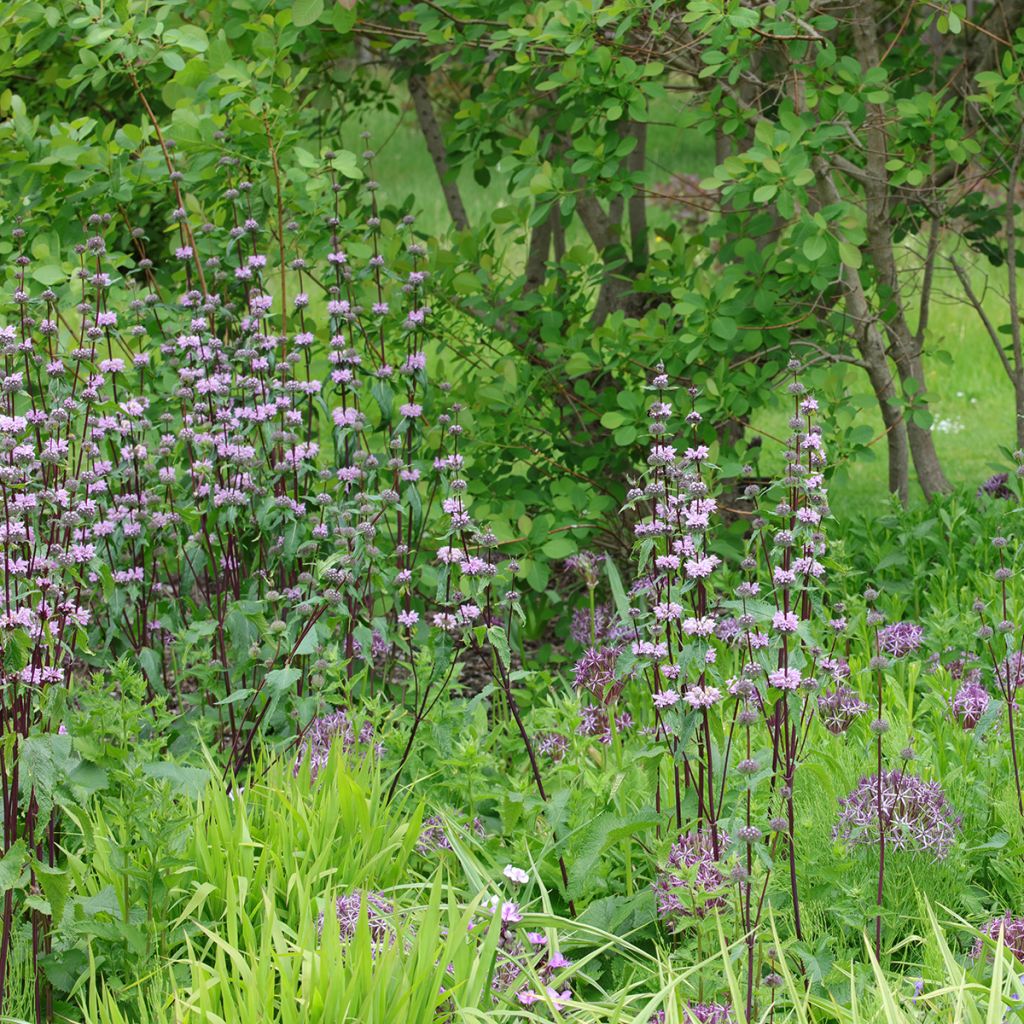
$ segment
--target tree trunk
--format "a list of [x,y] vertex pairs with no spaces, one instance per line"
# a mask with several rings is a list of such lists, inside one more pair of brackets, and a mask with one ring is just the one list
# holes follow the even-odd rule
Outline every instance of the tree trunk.
[[[952,488],[942,468],[934,443],[934,438],[931,428],[917,425],[911,416],[907,418],[907,436],[916,474],[925,496],[929,500],[937,494],[949,493]],[[894,356],[899,376],[905,393],[911,380],[921,385],[914,397],[915,402],[924,391],[924,370],[918,353],[906,353],[902,346],[894,346]]]
[[468,230],[469,222],[457,182],[451,173],[442,133],[435,114],[425,77],[413,74],[407,82],[419,124],[441,186],[450,217],[457,230]]
[[547,262],[551,246],[553,222],[558,215],[556,204],[552,205],[544,219],[531,230],[525,272],[524,292],[528,293],[538,290],[544,282]]
[[[905,394],[911,393],[910,382],[915,384],[914,401],[923,404],[926,398],[925,377],[920,346],[907,322],[896,261],[894,235],[891,215],[885,110],[881,105],[868,103],[865,124],[865,171],[864,192],[866,201],[868,250],[877,278],[877,291],[889,307],[882,313],[890,335],[892,355]],[[941,467],[930,428],[919,426],[910,417],[906,425],[908,441],[916,472],[926,498],[951,491],[951,487]],[[860,0],[853,7],[853,33],[859,61],[865,73],[880,64],[876,27],[877,20],[874,0]]]
[[[900,397],[888,359],[885,342],[870,306],[858,271],[844,264],[842,271],[842,281],[847,312],[854,325],[854,332],[863,365],[867,373],[880,409],[885,429],[888,455],[888,484],[890,492],[897,494],[901,502],[906,505],[909,498],[909,444],[908,433],[899,404]],[[812,162],[822,205],[836,204],[841,201],[829,166],[822,156],[816,156]]]

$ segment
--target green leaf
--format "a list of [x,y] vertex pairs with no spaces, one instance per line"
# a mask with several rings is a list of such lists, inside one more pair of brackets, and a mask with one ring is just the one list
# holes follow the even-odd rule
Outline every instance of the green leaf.
[[618,615],[623,623],[630,623],[630,603],[625,590],[618,570],[611,557],[605,557],[605,564],[606,573]]
[[185,61],[183,57],[174,50],[163,50],[160,55],[164,64],[173,71],[179,71],[185,68]]
[[509,669],[511,662],[511,655],[507,637],[504,628],[497,626],[490,626],[487,630],[487,636],[490,643],[497,653],[506,671]]
[[195,798],[201,795],[209,779],[209,773],[206,769],[190,767],[175,764],[171,762],[153,762],[143,766],[143,773],[150,778],[169,782],[174,790],[184,795]]
[[321,16],[324,10],[324,0],[295,0],[292,9],[292,23],[298,27],[303,27],[314,24]]
[[541,549],[544,555],[551,559],[557,560],[568,557],[577,551],[577,546],[574,540],[570,536],[563,534],[564,535],[554,537],[546,542]]
[[820,235],[814,235],[805,239],[802,248],[804,256],[810,261],[815,262],[821,258],[825,253],[827,249],[827,242],[826,238]]
[[46,286],[50,286],[58,284],[64,281],[67,275],[58,265],[47,265],[40,267],[33,271],[32,276],[35,281]]
[[49,914],[55,922],[59,922],[63,913],[70,887],[70,877],[68,873],[60,868],[52,867],[45,863],[37,860],[33,865],[36,877],[46,897],[49,907]]
[[289,667],[268,672],[265,678],[266,687],[279,695],[287,691],[301,677],[301,671],[297,668]]
[[839,252],[840,258],[843,264],[855,270],[859,269],[862,264],[862,255],[858,247],[842,240],[839,244]]
[[164,33],[164,40],[185,50],[198,53],[205,52],[209,46],[209,42],[206,33],[198,26],[190,24],[186,24],[171,29]]
[[657,826],[660,817],[649,809],[623,817],[611,811],[606,811],[575,835],[572,846],[575,854],[570,873],[569,893],[574,896],[586,891],[594,874],[594,870],[602,854],[610,845],[623,839],[631,840],[638,832]]
[[18,839],[4,854],[0,862],[0,896],[13,889],[22,887],[28,881],[28,874],[23,872],[26,865],[27,851],[24,839]]

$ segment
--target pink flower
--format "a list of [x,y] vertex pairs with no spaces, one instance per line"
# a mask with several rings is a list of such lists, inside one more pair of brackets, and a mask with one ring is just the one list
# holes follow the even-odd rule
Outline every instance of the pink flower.
[[792,612],[785,612],[780,610],[774,614],[772,622],[773,626],[778,632],[785,633],[791,633],[796,632],[798,625],[798,620],[796,615]]
[[770,685],[781,690],[791,691],[796,689],[799,685],[801,681],[801,673],[796,669],[791,668],[787,669],[779,669],[769,674],[768,679]]

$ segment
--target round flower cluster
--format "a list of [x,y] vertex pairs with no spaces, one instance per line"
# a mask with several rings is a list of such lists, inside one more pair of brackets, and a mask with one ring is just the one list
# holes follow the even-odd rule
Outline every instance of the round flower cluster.
[[924,629],[920,625],[906,621],[891,623],[878,631],[879,648],[883,653],[895,658],[903,657],[917,650],[923,642],[924,636]]
[[962,684],[950,702],[950,708],[955,719],[960,723],[964,730],[974,730],[990,705],[990,695],[979,682],[969,681]]
[[[1003,916],[993,918],[979,929],[981,935],[996,942],[1002,932],[1004,946],[1020,963],[1024,965],[1024,917],[1015,916],[1008,910]],[[981,956],[985,945],[983,937],[978,937],[974,943],[971,954],[972,958],[976,960]]]
[[702,918],[712,911],[725,906],[724,892],[728,881],[722,867],[722,858],[729,845],[729,835],[720,831],[718,835],[718,857],[714,851],[714,838],[710,832],[698,830],[681,835],[671,850],[666,868],[659,873],[653,887],[655,891],[658,915],[671,927],[679,927],[685,918]]
[[[886,842],[892,849],[931,853],[937,861],[948,855],[960,828],[961,818],[950,805],[938,783],[926,782],[917,776],[895,770],[881,773],[881,826],[884,830]],[[878,775],[861,778],[857,787],[845,798],[839,800],[841,811],[832,836],[850,847],[877,844],[879,837],[879,822]]]

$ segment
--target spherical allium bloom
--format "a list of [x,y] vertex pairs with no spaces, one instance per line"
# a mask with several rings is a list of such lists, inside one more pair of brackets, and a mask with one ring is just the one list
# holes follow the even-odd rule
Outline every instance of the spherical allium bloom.
[[879,647],[882,652],[896,658],[902,657],[915,651],[921,646],[924,636],[923,627],[914,623],[906,621],[893,623],[880,629],[878,635]]
[[[1003,936],[1004,946],[1020,963],[1024,964],[1024,917],[1016,917],[1008,910],[1003,916],[994,918],[979,929],[981,935],[997,942],[1001,931]],[[985,945],[983,937],[978,937],[975,942],[971,952],[972,959],[977,960],[982,954]]]
[[1010,653],[995,669],[996,680],[1000,689],[1009,700],[1013,700],[1017,691],[1024,683],[1024,648]]
[[969,681],[962,684],[950,702],[950,708],[954,717],[965,730],[973,730],[977,726],[990,704],[990,696],[983,686],[974,681]]
[[588,648],[574,666],[574,686],[579,690],[586,690],[598,701],[605,704],[614,702],[620,694],[625,684],[625,677],[619,673],[616,667],[621,651],[620,647],[613,645]]
[[[682,1024],[734,1024],[734,1018],[729,1004],[715,1003],[697,1003],[687,1002],[682,1009]],[[649,1018],[648,1024],[665,1024],[667,1019],[665,1010],[659,1010]]]
[[[585,705],[579,709],[579,723],[576,729],[577,734],[583,736],[597,736],[602,744],[611,744],[611,731],[608,712],[604,709],[595,705]],[[620,734],[630,729],[633,724],[632,716],[626,712],[615,717],[615,723],[616,729]]]
[[[351,893],[338,898],[335,905],[335,910],[341,937],[343,941],[351,940],[356,933],[361,911],[365,910],[368,925],[375,952],[381,945],[389,945],[394,939],[394,929],[390,922],[394,915],[394,907],[379,892],[355,890]],[[322,935],[324,915],[321,911],[317,920],[318,935]]]
[[[610,640],[614,641],[622,639],[630,635],[630,628],[622,623],[615,611],[608,604],[596,604],[594,610],[594,641]],[[591,619],[589,607],[580,607],[573,612],[570,628],[570,637],[580,645],[586,646],[591,643]]]
[[848,687],[838,686],[833,689],[823,691],[818,698],[819,715],[827,730],[836,735],[845,733],[856,719],[869,710],[868,705],[862,701],[857,693]]
[[298,774],[304,761],[308,758],[310,769],[310,780],[314,781],[322,769],[326,766],[330,753],[335,743],[340,743],[342,751],[347,754],[358,744],[365,746],[373,741],[373,728],[371,723],[365,722],[357,735],[354,725],[345,710],[338,710],[313,720],[307,728],[301,739],[301,744],[293,770],[294,774]]
[[[422,854],[427,854],[441,850],[453,850],[452,844],[445,830],[444,824],[440,816],[435,815],[423,819],[421,830],[416,846],[417,851]],[[461,825],[461,829],[468,837],[487,838],[482,822],[477,817],[470,822]]]
[[[939,861],[947,856],[955,840],[962,820],[947,801],[945,795],[937,782],[926,782],[917,776],[895,770],[882,773],[881,812],[887,845],[894,849],[930,853]],[[878,775],[863,778],[847,798],[840,798],[840,814],[832,836],[850,847],[877,844],[879,836]]]
[[680,927],[687,918],[704,918],[710,911],[723,907],[726,901],[723,892],[727,886],[722,860],[729,846],[729,836],[723,832],[718,833],[719,858],[714,857],[713,837],[710,831],[696,830],[680,836],[672,847],[666,867],[660,871],[654,884],[658,915],[671,927]]
[[537,752],[550,757],[553,761],[558,762],[563,759],[568,749],[569,743],[568,738],[559,733],[553,732],[538,734],[535,740]]

